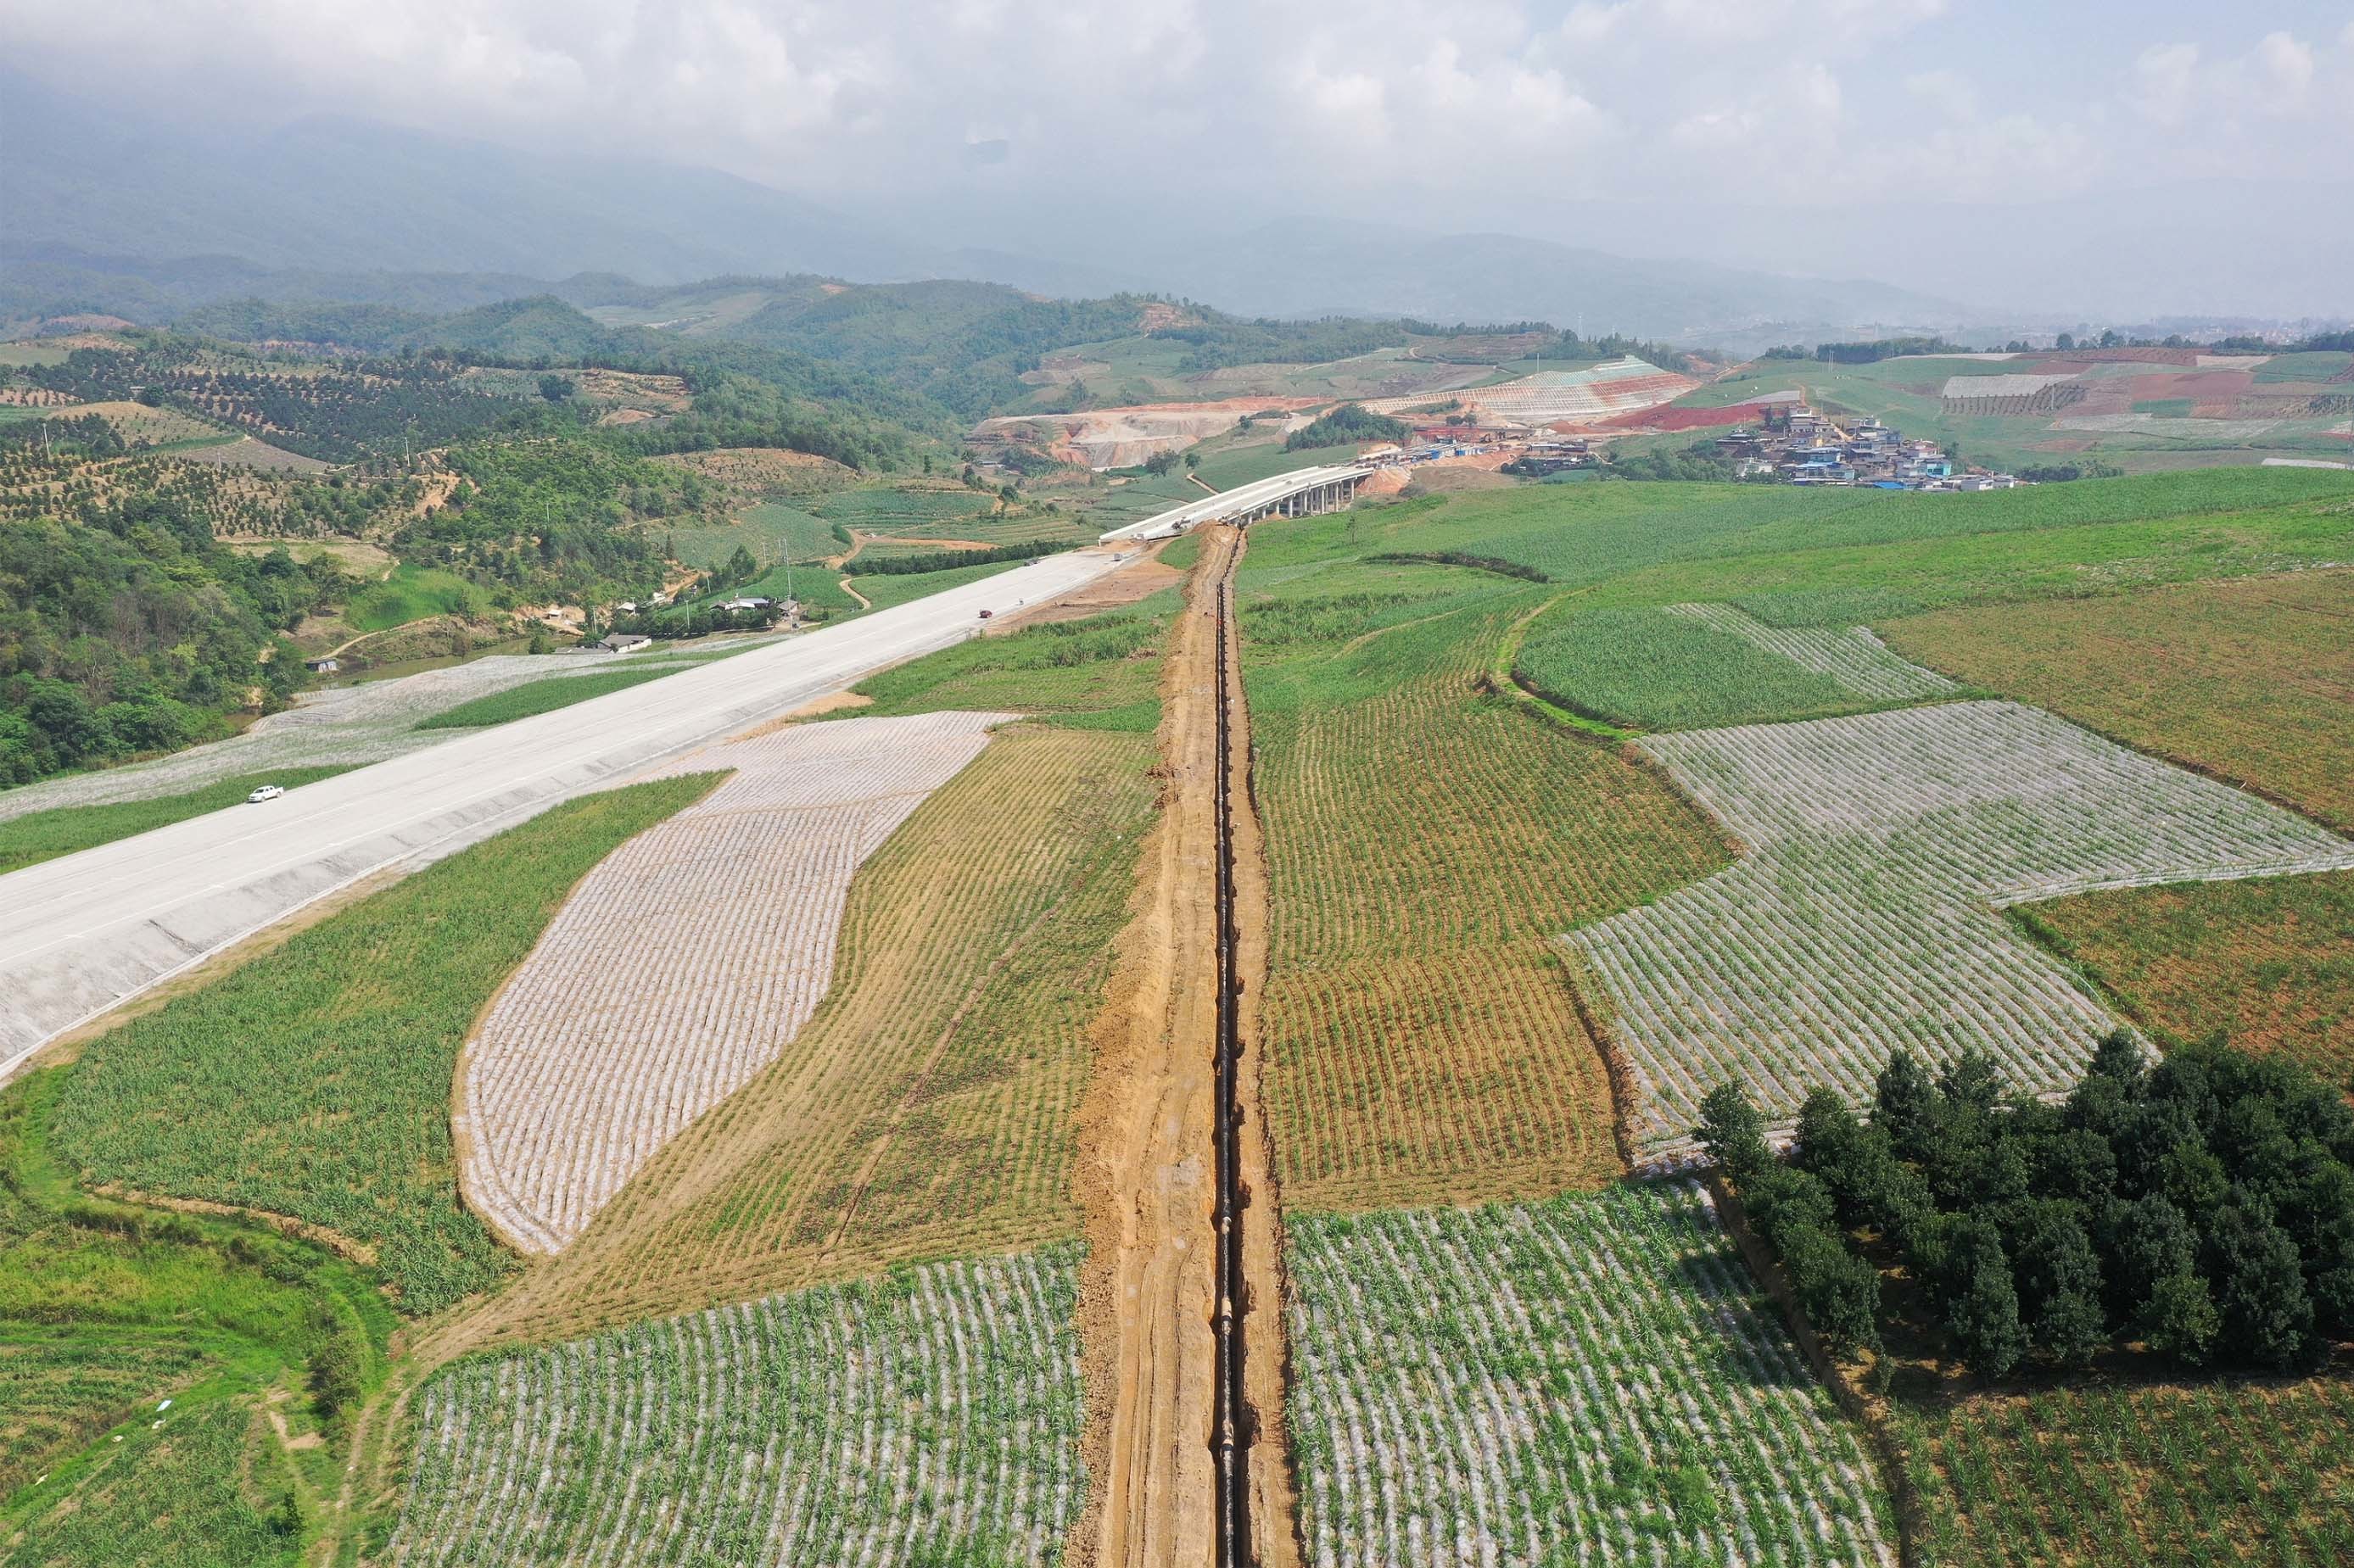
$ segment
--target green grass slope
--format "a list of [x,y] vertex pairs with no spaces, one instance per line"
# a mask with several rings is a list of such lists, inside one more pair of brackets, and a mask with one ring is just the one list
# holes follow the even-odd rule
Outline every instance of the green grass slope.
[[313,927],[221,980],[93,1041],[64,1089],[54,1123],[57,1148],[94,1182],[291,1216],[344,1236],[414,1314],[433,1310],[493,1284],[510,1265],[505,1255],[459,1199],[449,1117],[455,1058],[477,1013],[531,948],[572,886],[616,846],[700,797],[715,780],[702,775],[631,787],[571,801],[432,867]]

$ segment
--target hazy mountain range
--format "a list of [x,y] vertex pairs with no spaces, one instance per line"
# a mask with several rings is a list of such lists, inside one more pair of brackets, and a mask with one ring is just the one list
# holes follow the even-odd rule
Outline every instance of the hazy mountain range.
[[[1965,319],[1964,306],[1881,283],[1813,281],[1690,261],[1645,260],[1504,234],[1442,236],[1360,222],[1273,226],[1123,249],[1097,233],[1085,260],[941,244],[714,170],[538,154],[355,121],[314,118],[262,132],[160,124],[95,105],[16,74],[0,74],[5,248],[16,302],[64,303],[52,285],[70,283],[85,308],[181,307],[243,295],[367,300],[440,310],[540,291],[549,281],[590,271],[663,284],[728,273],[816,273],[864,281],[968,277],[1071,298],[1139,289],[1173,293],[1246,314],[1398,313],[1447,321],[1532,319],[1684,339],[1949,325]],[[387,273],[452,274],[418,299]]]

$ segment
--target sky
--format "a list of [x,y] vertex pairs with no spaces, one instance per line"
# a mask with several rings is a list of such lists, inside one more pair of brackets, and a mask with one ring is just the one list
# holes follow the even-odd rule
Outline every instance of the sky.
[[[1925,203],[1956,210],[2075,203],[2197,181],[2344,182],[2354,133],[2354,0],[1458,0],[1443,6],[1394,0],[1119,0],[1117,5],[956,0],[0,0],[0,54],[44,79],[255,120],[332,111],[534,146],[622,150],[705,165],[848,206],[948,211],[987,244],[1077,215],[1194,202],[1246,221],[1285,212],[1345,213],[1430,228],[1511,231],[1642,252],[1595,231],[1596,214],[1675,212],[1659,234],[1685,252],[1787,248],[1788,227],[1711,218],[1721,211],[1808,213]],[[1848,226],[1827,226],[1782,270],[1823,274],[1887,263]]]

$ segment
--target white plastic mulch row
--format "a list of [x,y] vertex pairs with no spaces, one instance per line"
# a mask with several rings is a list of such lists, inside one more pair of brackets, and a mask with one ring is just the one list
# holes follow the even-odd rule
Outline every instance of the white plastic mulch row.
[[1860,696],[1893,699],[1936,697],[1959,690],[1949,678],[1896,656],[1868,628],[1787,628],[1769,625],[1726,603],[1695,603],[1667,606],[1667,612],[1694,620],[1830,679]]
[[1313,1568],[1532,1568],[1558,1563],[1765,1565],[1893,1564],[1893,1531],[1872,1465],[1730,1245],[1702,1190],[1680,1184],[1634,1185],[1536,1204],[1288,1219],[1293,1426],[1302,1536]]
[[569,1343],[461,1362],[438,1375],[423,1392],[408,1492],[388,1557],[403,1568],[594,1563],[605,1568],[717,1563],[748,1568],[924,1562],[1054,1563],[1082,1499],[1081,1392],[1074,1322],[1078,1248],[1065,1246],[988,1262],[933,1264],[860,1284],[822,1287],[651,1323]]
[[831,982],[840,919],[854,872],[928,797],[978,756],[1002,714],[947,712],[801,726],[696,753],[663,771],[735,770],[711,795],[627,842],[581,882],[480,1023],[461,1066],[461,1176],[469,1201],[520,1246],[559,1251],[668,1141],[779,1057],[812,1013]]
[[1567,936],[1604,985],[1642,1086],[1641,1137],[1657,1154],[1684,1148],[1706,1091],[1729,1078],[1744,1083],[1776,1121],[1787,1123],[1809,1088],[1825,1085],[1860,1102],[1893,1048],[1905,1045],[1938,1064],[1976,1044],[1996,1056],[2013,1088],[2046,1093],[2072,1083],[2115,1021],[2062,967],[2000,917],[1999,906],[2106,888],[2354,867],[2354,842],[2253,797],[2109,743],[2042,711],[2009,703],[1971,701],[1854,717],[1648,736],[1641,744],[1752,848],[1749,855],[1719,875]]

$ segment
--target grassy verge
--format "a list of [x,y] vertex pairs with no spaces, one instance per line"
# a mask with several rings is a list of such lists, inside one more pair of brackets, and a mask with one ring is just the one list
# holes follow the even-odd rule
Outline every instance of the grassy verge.
[[875,705],[843,714],[904,715],[948,707],[1022,710],[1065,726],[1150,733],[1158,726],[1160,649],[1178,605],[1173,592],[1126,609],[1082,620],[1044,623],[1003,636],[973,639],[872,677],[856,689]]
[[290,789],[349,770],[345,766],[286,769],[225,780],[188,793],[133,801],[58,809],[30,813],[0,823],[0,874],[144,832],[243,802],[255,787],[273,782]]
[[509,1267],[505,1255],[458,1199],[449,1117],[454,1059],[477,1013],[531,947],[575,883],[617,845],[703,795],[714,779],[700,776],[631,787],[571,801],[429,869],[309,930],[224,980],[103,1035],[88,1047],[57,1106],[56,1145],[95,1182],[283,1215],[334,1232],[387,1283],[408,1312],[428,1312],[488,1286]]
[[403,564],[382,582],[372,584],[355,594],[344,610],[345,621],[357,631],[381,630],[438,614],[480,614],[488,607],[487,596],[480,587],[449,572]]
[[561,709],[578,703],[622,691],[678,672],[670,666],[603,671],[594,674],[543,679],[472,699],[419,721],[414,727],[420,730],[492,726]]
[[[308,1519],[341,1481],[329,1445],[383,1374],[394,1317],[366,1273],[321,1250],[239,1221],[155,1212],[83,1195],[50,1148],[49,1124],[70,1066],[31,1075],[0,1094],[0,1562],[32,1564],[291,1563]],[[264,1437],[264,1407],[283,1425],[284,1443]]]

